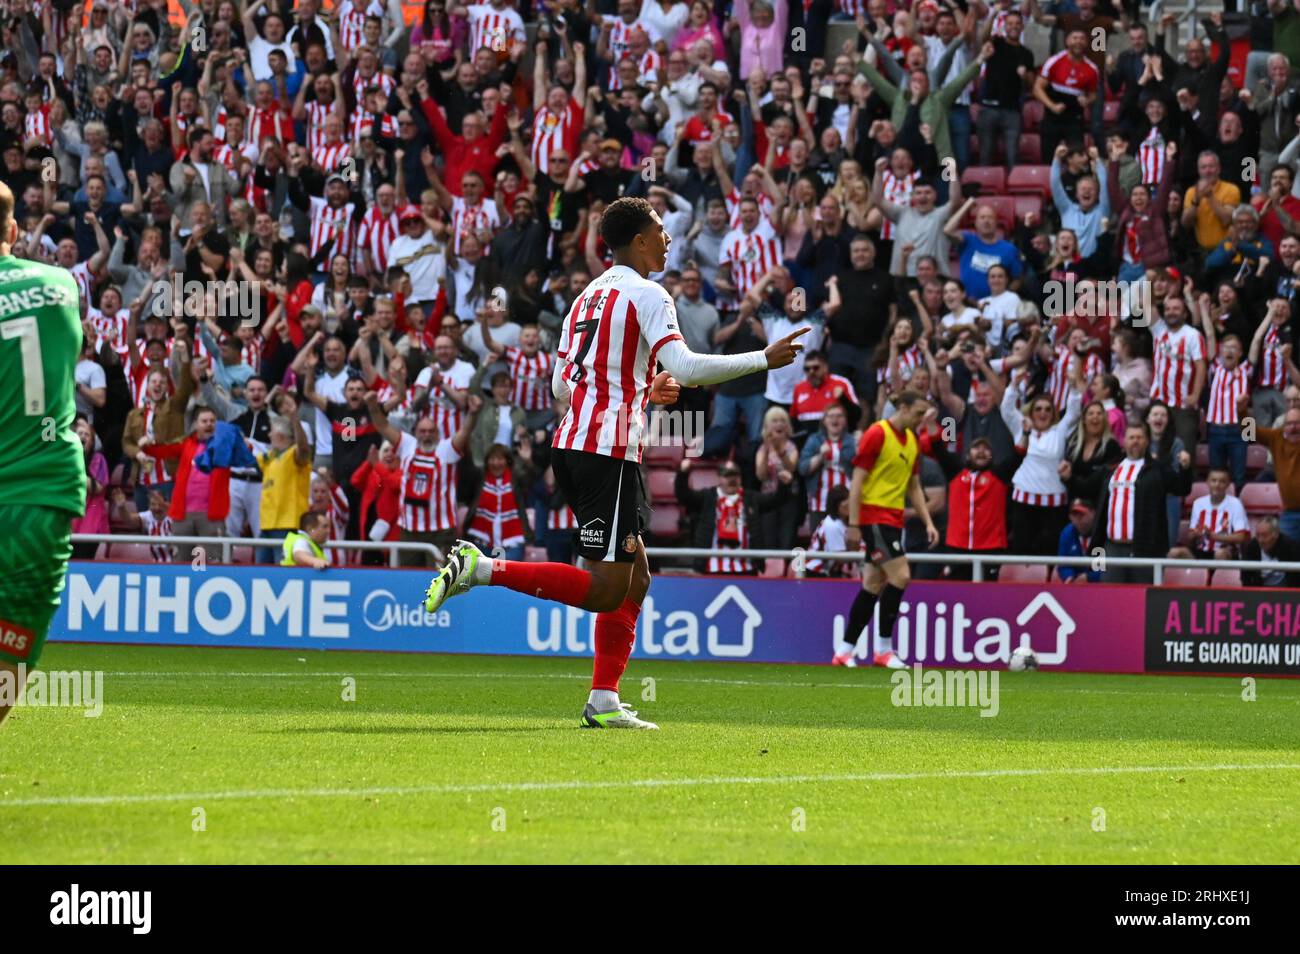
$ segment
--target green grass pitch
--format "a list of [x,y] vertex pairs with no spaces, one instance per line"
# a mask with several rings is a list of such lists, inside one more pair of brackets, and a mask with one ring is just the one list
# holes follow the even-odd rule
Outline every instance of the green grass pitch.
[[[1000,714],[986,719],[974,708],[897,708],[885,670],[633,661],[622,696],[663,727],[662,732],[584,731],[577,726],[590,672],[590,660],[54,645],[47,649],[44,668],[105,670],[105,708],[98,719],[73,709],[19,707],[0,730],[0,829],[20,835],[0,841],[0,863],[577,863],[862,862],[1295,863],[1300,852],[1300,681],[1259,680],[1256,701],[1244,701],[1239,679],[1089,676],[1042,672],[1001,675]],[[343,701],[345,676],[355,679],[356,701]],[[653,679],[655,702],[640,701],[645,678]]]

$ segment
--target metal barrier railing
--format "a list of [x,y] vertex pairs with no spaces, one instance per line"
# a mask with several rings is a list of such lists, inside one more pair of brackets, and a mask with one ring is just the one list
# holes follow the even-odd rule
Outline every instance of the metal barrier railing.
[[[1067,566],[1092,570],[1097,563],[1122,567],[1152,568],[1154,585],[1163,584],[1163,570],[1170,568],[1191,568],[1211,570],[1262,570],[1300,573],[1300,563],[1157,558],[1111,557],[1103,554],[1075,557],[1005,554],[984,554],[968,552],[906,553],[908,561],[915,563],[971,565],[973,582],[983,582],[984,567],[989,565],[1024,564],[1051,567]],[[796,577],[802,577],[805,563],[812,559],[836,562],[863,563],[867,558],[863,552],[834,552],[749,549],[677,548],[652,547],[646,549],[650,557],[696,559],[722,556],[738,559],[779,559],[793,562]]]
[[[283,541],[276,538],[264,538],[188,536],[153,536],[137,534],[85,534],[73,533],[72,543],[135,544],[163,546],[219,547],[221,551],[221,563],[230,563],[233,547],[240,546],[280,550]],[[325,544],[326,549],[339,549],[365,551],[390,551],[390,566],[398,566],[400,552],[422,552],[431,555],[438,563],[444,558],[441,550],[432,544],[409,541],[330,541]]]
[[[1214,570],[1253,570],[1300,573],[1300,564],[1295,562],[1113,557],[1102,554],[1075,557],[959,552],[922,552],[906,554],[908,561],[919,564],[971,565],[973,582],[985,581],[985,567],[1012,564],[1051,567],[1075,567],[1092,571],[1097,564],[1152,569],[1154,585],[1162,585],[1166,568],[1187,568]],[[795,577],[803,578],[808,560],[855,563],[864,563],[868,557],[863,552],[829,552],[798,550],[647,547],[647,556],[657,559],[704,559],[716,557],[751,560],[777,559],[792,562]],[[231,550],[237,546],[279,548],[279,539],[188,536],[157,536],[122,534],[72,534],[73,543],[125,543],[161,546],[221,547],[223,564],[231,562]],[[442,561],[443,553],[433,544],[414,542],[329,541],[325,547],[366,551],[390,551],[390,566],[398,566],[399,553],[415,551],[431,554],[435,561]]]

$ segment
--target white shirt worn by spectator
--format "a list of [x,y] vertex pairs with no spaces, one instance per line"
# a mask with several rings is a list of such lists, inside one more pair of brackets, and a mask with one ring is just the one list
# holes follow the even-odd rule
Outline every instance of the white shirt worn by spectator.
[[979,303],[982,317],[992,324],[986,336],[994,348],[1002,348],[1005,336],[1011,326],[1018,324],[1018,311],[1021,305],[1021,300],[1015,292],[1008,290],[998,295],[983,299]]
[[[763,324],[769,343],[780,340],[802,327],[810,327],[810,331],[800,339],[807,351],[820,350],[825,336],[824,313],[817,311],[795,322],[783,314],[763,318]],[[780,369],[769,369],[765,394],[767,400],[788,406],[792,403],[795,388],[805,376],[801,361],[796,361]]]
[[261,81],[271,79],[272,71],[269,62],[269,53],[273,50],[280,50],[288,59],[287,72],[290,76],[296,71],[296,59],[292,46],[287,38],[278,44],[273,44],[260,36],[254,36],[248,42],[249,65],[252,71],[254,80]]
[[410,278],[412,288],[411,301],[430,302],[436,300],[439,290],[440,280],[445,279],[447,268],[443,245],[435,240],[431,231],[427,229],[418,238],[400,233],[391,243],[388,255],[388,264],[400,266]]
[[[502,325],[490,328],[490,333],[495,344],[507,347],[518,347],[521,328],[516,322],[506,321]],[[483,340],[481,326],[476,323],[471,327],[466,329],[462,336],[463,343],[482,360],[487,359],[489,352]]]
[[[102,366],[93,360],[83,359],[78,361],[75,370],[75,380],[77,384],[90,388],[106,388],[106,375]],[[78,389],[75,396],[76,411],[85,416],[93,426],[95,418],[95,408],[82,395]]]
[[[318,371],[315,384],[317,394],[329,401],[341,403],[345,400],[344,388],[349,378],[349,374],[346,365],[333,375],[322,367]],[[317,456],[333,454],[332,441],[332,424],[325,412],[316,408],[316,437],[315,452]]]
[[[1071,391],[1064,415],[1056,425],[1044,431],[1030,430],[1025,457],[1013,477],[1013,500],[1037,506],[1061,506],[1065,503],[1066,489],[1060,477],[1058,468],[1065,456],[1066,442],[1081,414],[1082,396],[1078,391]],[[1019,411],[1017,389],[1008,386],[1001,407],[1001,414],[1013,437],[1018,439],[1023,432],[1023,417]]]
[[[1190,522],[1190,530],[1194,533],[1199,530],[1204,530],[1210,533],[1237,533],[1251,530],[1245,509],[1238,497],[1228,493],[1219,504],[1215,505],[1208,494],[1195,500],[1192,507]],[[1199,548],[1204,552],[1211,553],[1221,545],[1209,540],[1208,545]]]

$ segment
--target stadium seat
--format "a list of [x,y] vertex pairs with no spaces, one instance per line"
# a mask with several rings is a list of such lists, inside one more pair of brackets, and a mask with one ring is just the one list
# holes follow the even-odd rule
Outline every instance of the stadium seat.
[[1041,163],[1041,143],[1039,133],[1023,133],[1018,141],[1017,158],[1017,163]]
[[1119,101],[1106,101],[1103,105],[1103,122],[1108,125],[1114,124],[1119,119],[1120,105]]
[[1036,99],[1027,99],[1021,107],[1022,119],[1022,133],[1036,133],[1039,129],[1044,112],[1044,105]]
[[1253,476],[1265,468],[1268,464],[1268,449],[1259,443],[1251,443],[1247,445],[1247,470],[1249,474]]
[[671,501],[675,499],[674,486],[676,471],[660,468],[650,468],[647,473],[648,477],[648,489],[652,501]]
[[549,562],[549,556],[545,547],[533,546],[525,546],[524,562],[535,563]]
[[115,561],[149,563],[154,562],[150,546],[146,544],[122,543],[114,543],[109,545],[105,559]]
[[1047,580],[1046,568],[1041,565],[1023,564],[1006,564],[1001,566],[998,577],[998,582],[1012,582],[1044,584]]
[[252,564],[255,562],[254,555],[254,548],[250,546],[235,546],[231,548],[231,562],[237,564]]
[[972,183],[977,183],[981,190],[981,195],[996,195],[1004,192],[1006,185],[1006,170],[1000,166],[969,166],[962,172],[960,181],[963,186]]
[[1190,519],[1180,519],[1177,540],[1178,545],[1183,546],[1187,546],[1190,536]]
[[1037,164],[1016,165],[1009,173],[1006,182],[1006,192],[1015,195],[1037,195],[1046,201],[1050,196],[1050,166]]
[[658,443],[652,444],[647,450],[645,457],[646,463],[652,467],[657,465],[677,467],[684,456],[684,448],[674,442],[666,445]]
[[1194,502],[1198,499],[1209,494],[1208,484],[1203,481],[1198,481],[1193,484],[1190,492],[1184,499],[1184,509],[1189,512]]
[[1211,585],[1215,587],[1232,588],[1239,588],[1243,585],[1241,578],[1240,571],[1233,569],[1219,569],[1214,571],[1212,576]]
[[649,529],[651,536],[660,541],[676,541],[681,535],[679,523],[682,508],[672,505],[661,505],[653,508]]
[[1186,567],[1171,567],[1165,569],[1163,573],[1163,581],[1161,585],[1166,586],[1203,587],[1208,586],[1209,570]]
[[1244,487],[1240,496],[1243,505],[1248,512],[1260,514],[1275,513],[1282,511],[1282,502],[1277,483],[1250,483]]
[[785,561],[779,558],[769,558],[764,561],[764,566],[761,576],[764,578],[780,578],[784,577],[786,568]]
[[1018,227],[1024,221],[1026,214],[1033,213],[1039,217],[1039,224],[1042,220],[1043,199],[1037,195],[1015,195],[1011,197],[1014,203],[1015,219]]
[[718,483],[717,469],[711,465],[695,465],[689,473],[689,487],[697,490],[714,488]]

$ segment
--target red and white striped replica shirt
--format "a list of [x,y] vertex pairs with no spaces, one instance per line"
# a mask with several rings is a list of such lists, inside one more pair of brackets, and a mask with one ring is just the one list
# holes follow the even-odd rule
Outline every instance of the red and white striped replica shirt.
[[1142,182],[1149,187],[1153,188],[1157,187],[1163,176],[1166,159],[1165,142],[1160,133],[1159,127],[1153,126],[1147,137],[1139,144],[1137,158],[1142,178]]
[[[143,531],[147,536],[161,538],[174,536],[174,530],[171,518],[165,514],[162,518],[158,518],[149,509],[139,513]],[[153,562],[164,563],[171,563],[172,559],[171,547],[165,544],[150,544],[150,551]]]
[[571,99],[562,115],[558,116],[545,107],[534,118],[530,156],[537,171],[544,174],[549,171],[549,158],[553,152],[563,150],[573,161],[576,156],[585,119],[583,109]]
[[[916,182],[920,176],[919,170],[901,177],[897,176],[887,167],[882,174],[882,190],[885,199],[889,202],[902,207],[910,205],[912,193]],[[880,235],[881,240],[889,240],[894,237],[896,225],[885,216],[882,223]]]
[[[744,510],[743,491],[728,496],[719,488],[716,492],[714,536],[711,544],[712,548],[728,547],[746,550],[749,545],[748,531]],[[750,573],[750,565],[747,560],[725,557],[710,557],[707,572],[719,574]]]
[[[1056,355],[1051,368],[1049,379],[1049,389],[1058,413],[1063,412],[1066,406],[1070,391],[1069,371],[1074,355],[1066,345],[1059,345],[1056,349]],[[1104,366],[1099,356],[1090,352],[1083,361],[1083,376],[1086,383],[1091,381],[1093,377],[1104,372]]]
[[1173,331],[1162,321],[1158,321],[1153,327],[1154,347],[1152,400],[1164,402],[1172,408],[1183,408],[1189,406],[1189,396],[1195,372],[1195,362],[1206,358],[1205,344],[1201,332],[1186,324]]
[[[130,343],[127,339],[126,330],[131,309],[123,308],[113,315],[108,315],[96,309],[89,309],[87,317],[97,338],[112,338],[112,348],[126,364],[129,355]],[[115,330],[116,336],[112,337]]]
[[92,292],[97,281],[89,269],[87,262],[82,262],[75,265],[69,270],[78,286],[82,299],[89,303],[92,299]]
[[[744,197],[738,188],[734,188],[724,197],[727,207],[729,219],[729,227],[734,230],[741,228],[740,203]],[[760,192],[755,198],[759,205],[759,210],[763,222],[770,223],[771,215],[775,208],[775,204],[769,195]]]
[[1117,465],[1110,478],[1106,517],[1107,521],[1107,539],[1113,542],[1131,543],[1135,532],[1136,482],[1145,462],[1143,459],[1135,460],[1125,459]]
[[570,530],[578,528],[576,517],[567,503],[557,508],[549,510],[547,524],[548,530]]
[[1288,378],[1285,358],[1281,351],[1282,344],[1279,333],[1281,325],[1271,324],[1263,338],[1257,387],[1283,390],[1287,386]]
[[49,107],[47,103],[35,111],[26,114],[24,122],[25,132],[25,138],[39,138],[46,146],[53,145],[53,130],[49,118]]
[[[1197,499],[1193,504],[1190,520],[1190,528],[1194,535],[1199,531],[1209,533],[1239,533],[1251,529],[1245,509],[1239,498],[1231,494],[1225,494],[1224,499],[1216,506],[1208,494]],[[1216,547],[1224,545],[1206,539],[1198,539],[1196,548],[1203,553],[1213,553]]]
[[1233,369],[1229,370],[1223,364],[1221,359],[1216,359],[1212,365],[1209,404],[1207,414],[1207,424],[1221,424],[1234,425],[1238,424],[1237,402],[1240,397],[1250,393],[1249,381],[1254,369],[1249,361],[1242,361]]
[[[453,197],[453,206],[451,212],[451,221],[453,232],[453,253],[460,254],[462,237],[481,231],[486,231],[494,234],[501,226],[501,217],[495,199],[483,198],[476,206],[470,206],[461,196]],[[485,245],[484,252],[488,250]]]
[[358,245],[369,252],[378,275],[382,277],[386,271],[390,246],[399,232],[399,222],[396,209],[385,215],[379,207],[375,206],[367,211],[360,224],[357,239]]
[[[330,486],[331,505],[329,510],[330,526],[329,541],[338,541],[345,540],[350,512],[350,505],[346,493],[341,485]],[[347,566],[355,564],[359,551],[340,548],[327,548],[327,555],[332,566]]]
[[736,289],[737,298],[741,298],[772,268],[782,262],[778,239],[768,220],[763,218],[753,232],[747,233],[741,228],[734,229],[725,236],[722,242],[718,269],[729,269],[730,280]]
[[1048,58],[1041,67],[1040,74],[1058,94],[1074,97],[1095,92],[1100,84],[1100,72],[1093,62],[1085,56],[1076,62],[1065,49]]
[[[165,483],[172,479],[166,472],[163,459],[150,457],[148,464],[140,464],[137,480],[141,485],[152,486]],[[144,418],[142,434],[154,439],[154,428],[156,408],[149,400],[143,399],[140,404]]]
[[[371,389],[375,391],[378,400],[381,405],[385,405],[399,394],[388,380],[378,376],[371,385]],[[400,394],[401,400],[389,413],[410,411],[412,398],[411,389],[407,388],[404,393]]]
[[[905,383],[910,380],[914,370],[923,365],[925,361],[923,353],[918,345],[913,345],[898,356],[898,364],[901,380]],[[882,383],[888,379],[890,366],[886,364],[877,370],[877,380]]]
[[318,148],[312,148],[311,153],[312,160],[326,175],[340,171],[343,167],[345,161],[351,157],[352,153],[351,145],[345,142],[331,143]]
[[323,197],[310,196],[310,255],[314,258],[323,246],[332,240],[334,244],[330,254],[322,261],[321,270],[326,270],[328,259],[340,253],[351,258],[356,240],[356,229],[353,220],[356,206],[349,202],[340,207],[332,207]]
[[212,160],[219,163],[229,171],[235,171],[235,160],[236,154],[229,144],[224,142],[215,146],[212,151]]
[[392,77],[378,70],[369,76],[363,76],[359,71],[354,77],[354,90],[357,114],[365,113],[365,93],[366,89],[373,86],[378,88],[388,96],[392,97],[396,84]]
[[277,104],[268,109],[256,107],[250,108],[246,125],[246,143],[259,145],[265,137],[273,137],[282,145],[295,141],[292,118],[282,111]]
[[638,27],[645,29],[645,25],[635,21],[629,24],[623,21],[619,16],[604,16],[604,21],[612,25],[608,41],[608,49],[613,61],[609,68],[609,78],[608,89],[614,91],[621,88],[617,74],[617,64],[626,56],[630,54],[632,31]]
[[816,387],[806,378],[795,385],[790,412],[791,417],[799,421],[818,421],[823,417],[826,406],[843,400],[856,405],[859,401],[852,383],[846,378],[833,374],[826,374],[820,386]]
[[214,117],[213,128],[213,132],[214,140],[221,143],[226,142],[227,134],[227,127],[226,123],[229,112],[225,106],[219,106]]
[[512,383],[512,403],[526,411],[537,411],[548,410],[552,405],[551,380],[555,360],[550,354],[540,350],[532,355],[525,354],[523,350],[514,346],[507,346],[504,352]]
[[411,532],[431,532],[456,528],[456,498],[455,493],[457,465],[462,456],[454,449],[450,438],[443,437],[432,451],[423,451],[412,435],[403,433],[398,451],[403,471],[401,528]]
[[867,0],[837,0],[837,5],[840,12],[851,19],[855,19],[860,15],[867,18],[867,9],[868,5]]
[[367,135],[377,138],[387,138],[392,139],[398,137],[399,129],[396,117],[386,113],[381,115],[362,110],[355,112],[352,127],[352,140],[356,141]]
[[356,2],[352,0],[343,0],[338,8],[339,14],[339,41],[345,50],[354,50],[364,43],[364,24],[368,15],[383,18],[384,10],[381,4],[372,0],[368,4],[363,0]]
[[241,346],[241,361],[253,369],[255,374],[260,372],[263,351],[265,342],[260,334],[255,334],[250,340]]
[[511,6],[503,5],[500,9],[490,4],[471,4],[467,8],[470,25],[470,51],[471,57],[481,48],[486,47],[496,52],[509,52],[511,42],[525,42],[525,31],[521,15]]
[[847,441],[842,437],[836,440],[825,438],[820,452],[824,455],[827,448],[832,449],[829,459],[823,456],[821,465],[811,479],[809,484],[808,507],[810,511],[823,512],[827,510],[827,496],[832,488],[839,486],[848,486],[850,482],[851,472],[842,465],[842,452],[847,443],[853,445],[852,439]]
[[[426,416],[433,419],[439,430],[440,436],[450,437],[458,431],[462,422],[463,413],[445,393],[441,385],[432,384],[432,378],[435,366],[430,364],[420,371],[415,383],[416,389],[428,388],[430,399]],[[474,367],[464,360],[456,360],[449,369],[438,369],[443,379],[456,389],[461,390],[467,389],[475,372]]]
[[334,103],[325,104],[319,101],[314,101],[303,104],[307,114],[307,147],[313,151],[326,145],[325,123],[327,118],[338,111],[338,106]]
[[563,325],[557,355],[566,362],[563,375],[571,390],[570,408],[554,434],[553,446],[640,462],[647,428],[646,409],[655,372],[657,351],[669,341],[682,339],[673,302],[661,286],[644,278],[627,266],[615,265],[591,282],[574,303]]

